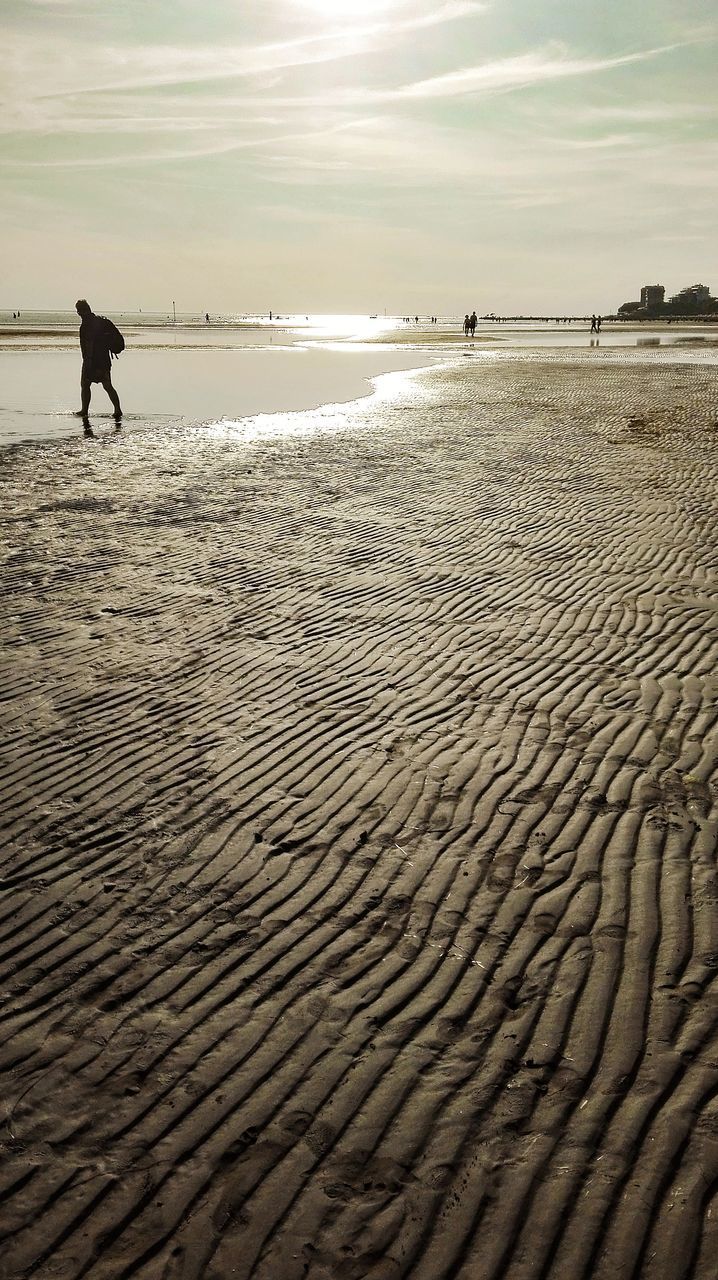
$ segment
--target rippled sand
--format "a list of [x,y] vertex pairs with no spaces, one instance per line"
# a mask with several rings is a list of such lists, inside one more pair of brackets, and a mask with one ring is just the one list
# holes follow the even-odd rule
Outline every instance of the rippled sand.
[[713,1278],[718,1247],[718,1111],[716,791],[718,385],[711,369],[574,360],[466,362],[347,408],[292,419],[293,433],[135,432],[5,452],[2,580],[6,660],[0,685],[10,738],[2,773],[2,1209],[4,1276],[104,1280],[366,1280],[585,1280]]

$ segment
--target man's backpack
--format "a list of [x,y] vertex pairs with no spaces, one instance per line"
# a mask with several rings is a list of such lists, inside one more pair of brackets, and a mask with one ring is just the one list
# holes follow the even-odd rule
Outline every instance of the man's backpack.
[[125,341],[123,336],[111,320],[103,317],[104,324],[107,342],[109,350],[112,356],[118,357],[125,348]]

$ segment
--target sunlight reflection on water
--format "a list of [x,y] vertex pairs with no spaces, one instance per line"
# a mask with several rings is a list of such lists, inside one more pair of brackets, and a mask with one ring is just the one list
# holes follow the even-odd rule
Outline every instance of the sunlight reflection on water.
[[281,438],[308,438],[319,435],[336,434],[347,428],[350,423],[354,427],[352,408],[361,404],[363,422],[366,410],[377,410],[404,397],[410,397],[412,404],[417,404],[426,393],[416,378],[419,369],[401,370],[377,375],[371,395],[346,402],[337,402],[312,410],[258,414],[248,417],[233,419],[224,418],[220,420],[203,424],[202,431],[215,439],[251,441]]

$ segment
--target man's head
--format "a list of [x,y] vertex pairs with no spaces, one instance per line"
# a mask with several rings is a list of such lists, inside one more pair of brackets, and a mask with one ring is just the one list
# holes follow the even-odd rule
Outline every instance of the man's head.
[[84,318],[92,314],[91,308],[88,302],[84,299],[81,299],[76,302],[76,311],[81,318]]

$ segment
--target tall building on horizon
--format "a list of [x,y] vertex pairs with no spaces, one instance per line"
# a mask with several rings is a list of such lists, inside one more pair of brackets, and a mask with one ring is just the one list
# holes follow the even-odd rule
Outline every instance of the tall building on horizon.
[[695,284],[684,288],[670,299],[671,303],[676,305],[683,306],[690,310],[699,308],[709,304],[711,300],[710,288],[702,284]]
[[646,285],[641,288],[640,301],[640,306],[651,307],[659,306],[663,304],[665,297],[665,286],[657,284],[655,285]]

